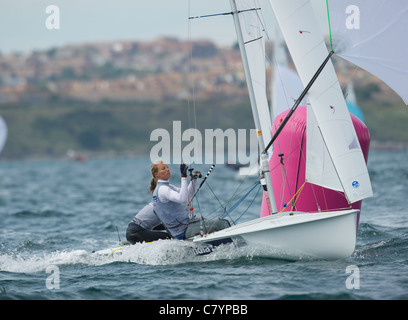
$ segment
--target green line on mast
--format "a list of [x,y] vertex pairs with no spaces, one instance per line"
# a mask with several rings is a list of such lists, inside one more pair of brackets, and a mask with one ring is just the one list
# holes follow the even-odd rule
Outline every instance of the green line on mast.
[[327,13],[328,21],[329,29],[330,43],[331,47],[331,51],[335,51],[333,49],[332,36],[331,29],[330,18],[329,9],[328,0],[326,0]]

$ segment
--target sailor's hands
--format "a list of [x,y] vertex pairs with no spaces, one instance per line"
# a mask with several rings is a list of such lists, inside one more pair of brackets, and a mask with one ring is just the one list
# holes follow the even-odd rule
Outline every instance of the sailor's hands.
[[202,176],[202,175],[200,171],[197,171],[193,172],[192,178],[195,179],[203,177]]
[[181,177],[187,177],[187,173],[188,165],[183,162],[183,163],[180,164],[180,167]]

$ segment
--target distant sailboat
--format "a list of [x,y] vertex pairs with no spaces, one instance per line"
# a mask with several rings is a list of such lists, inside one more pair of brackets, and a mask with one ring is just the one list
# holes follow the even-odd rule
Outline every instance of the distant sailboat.
[[359,106],[358,106],[356,97],[354,87],[352,83],[350,83],[347,85],[347,89],[346,102],[347,106],[350,112],[356,116],[362,121],[364,122],[364,115],[362,111]]
[[[274,43],[273,74],[271,96],[271,107],[272,121],[280,114],[284,111],[290,109],[296,100],[301,94],[304,89],[304,87],[296,71],[291,69],[288,64],[288,59],[285,48],[285,43],[279,30],[277,30]],[[307,103],[305,98],[300,103],[300,105]]]
[[8,128],[6,123],[4,119],[0,115],[0,153],[1,153],[5,145],[7,139],[8,133]]

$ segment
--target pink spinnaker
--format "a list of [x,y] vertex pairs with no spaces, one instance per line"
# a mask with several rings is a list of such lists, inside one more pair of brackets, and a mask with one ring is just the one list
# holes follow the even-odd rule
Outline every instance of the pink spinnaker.
[[[304,183],[305,179],[306,139],[306,106],[299,106],[274,143],[274,151],[269,163],[269,165],[274,192],[278,212],[295,210],[308,212],[319,211],[325,211],[345,208],[349,208],[348,203],[343,193],[311,184],[306,182],[302,189],[298,192]],[[367,164],[370,140],[369,131],[365,124],[358,118],[352,114],[350,114]],[[289,110],[283,112],[275,118],[272,127],[272,135],[276,130],[289,111]],[[266,202],[265,193],[264,191],[261,210],[261,217],[269,215],[269,211]],[[361,209],[361,200],[352,204],[352,208]]]

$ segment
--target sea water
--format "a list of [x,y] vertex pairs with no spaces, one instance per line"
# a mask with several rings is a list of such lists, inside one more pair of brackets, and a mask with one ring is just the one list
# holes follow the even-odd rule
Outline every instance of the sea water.
[[[149,202],[150,158],[92,159],[82,163],[63,160],[31,161],[0,161],[0,299],[75,299],[144,299],[158,300],[191,299],[195,300],[212,299],[250,300],[269,299],[408,299],[408,211],[406,207],[408,190],[408,150],[391,152],[371,151],[368,166],[373,185],[374,197],[363,201],[356,251],[349,258],[335,261],[289,260],[271,258],[267,252],[246,247],[238,248],[232,245],[222,245],[211,254],[201,256],[191,255],[187,243],[180,241],[160,241],[148,244],[136,244],[123,254],[110,257],[96,255],[93,251],[116,246],[119,237],[124,241],[127,224],[140,209]],[[238,179],[237,172],[218,164],[202,188],[193,211],[215,216],[221,213],[223,206],[230,207],[251,188],[256,178]],[[261,195],[255,188],[230,216],[235,220],[249,207],[247,212],[239,222],[259,217]],[[179,184],[179,169],[173,164],[171,183]],[[204,164],[195,167],[205,174],[210,166]]]

